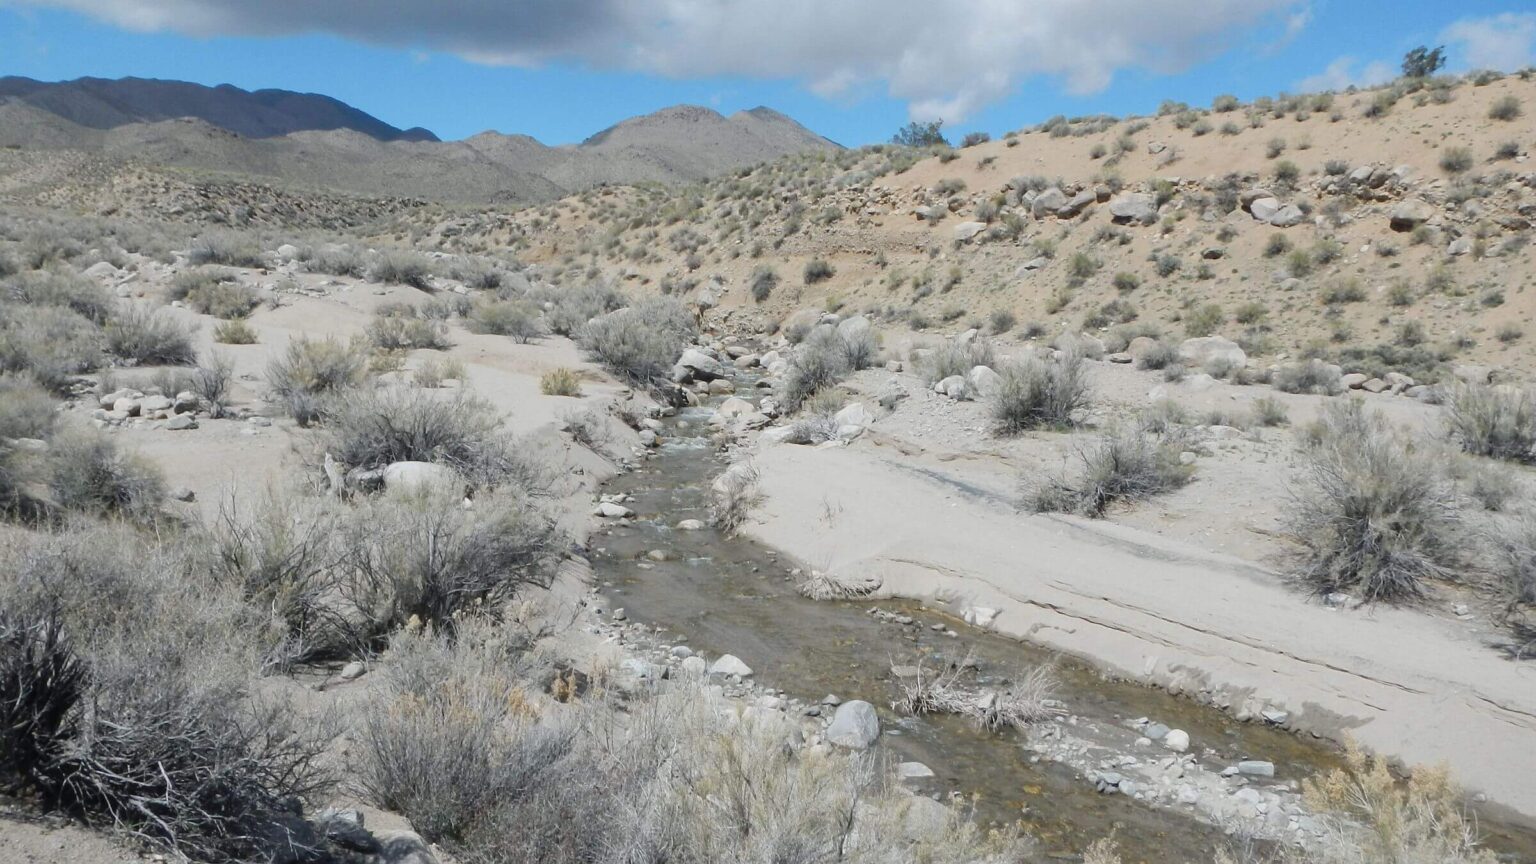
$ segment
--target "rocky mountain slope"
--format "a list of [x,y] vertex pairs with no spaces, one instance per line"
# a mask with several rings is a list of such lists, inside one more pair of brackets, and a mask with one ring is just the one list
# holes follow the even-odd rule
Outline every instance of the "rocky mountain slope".
[[[402,132],[326,97],[275,96],[284,91],[260,91],[222,101],[224,88],[203,88],[179,101],[138,98],[138,90],[112,91],[113,98],[96,98],[95,92],[6,78],[0,82],[0,146],[24,150],[77,151],[124,163],[254,176],[297,185],[370,196],[406,196],[453,203],[512,205],[549,200],[599,185],[692,182],[799,152],[838,149],[834,144],[779,113],[761,107],[727,117],[704,107],[678,106],[622,122],[574,146],[549,147],[528,136],[485,132],[462,141],[439,142],[430,133]],[[334,103],[334,117],[319,110]]]

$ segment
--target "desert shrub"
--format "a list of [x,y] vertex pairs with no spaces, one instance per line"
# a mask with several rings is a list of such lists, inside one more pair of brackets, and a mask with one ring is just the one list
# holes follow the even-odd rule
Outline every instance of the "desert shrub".
[[51,468],[49,483],[54,498],[60,507],[89,514],[121,516],[136,520],[148,520],[158,513],[165,494],[163,476],[154,463],[137,455],[121,452],[113,439],[96,430],[72,428],[56,433],[52,440],[49,453]]
[[433,264],[431,259],[419,253],[399,250],[387,250],[378,253],[373,259],[368,269],[368,278],[372,281],[387,284],[400,284],[423,290],[431,290],[431,278],[433,274]]
[[43,386],[30,374],[6,374],[0,374],[0,439],[43,439],[50,435],[57,421],[58,405]]
[[1349,303],[1363,302],[1366,298],[1366,290],[1356,278],[1347,278],[1334,281],[1324,288],[1320,296],[1323,303],[1329,305],[1339,305]]
[[165,291],[165,298],[170,301],[183,300],[193,293],[214,285],[234,280],[233,272],[221,268],[211,267],[198,267],[176,273],[167,285]]
[[84,248],[80,241],[58,225],[40,224],[32,227],[25,233],[17,250],[22,265],[25,269],[36,270],[42,269],[55,262],[68,261],[82,254]]
[[210,579],[196,546],[152,543],[120,526],[83,526],[78,530],[34,537],[7,550],[6,570],[16,577],[6,585],[0,629],[0,678],[6,697],[0,734],[0,783],[93,825],[117,830],[140,842],[191,860],[215,862],[266,860],[286,845],[285,854],[309,856],[320,851],[302,838],[312,836],[297,807],[327,791],[330,779],[317,760],[328,739],[326,724],[295,724],[291,707],[276,699],[250,699],[244,687],[247,664],[254,659],[257,617]]
[[1145,370],[1157,370],[1180,365],[1180,356],[1177,346],[1164,341],[1158,341],[1155,345],[1145,350],[1137,360],[1136,364],[1137,368]]
[[665,378],[683,350],[698,334],[693,317],[681,301],[666,297],[654,297],[592,319],[583,326],[576,337],[581,348],[620,377],[637,384],[649,384]]
[[996,354],[991,341],[977,338],[969,341],[948,340],[933,350],[917,364],[925,382],[931,384],[952,376],[968,376],[971,370],[977,366],[992,366],[996,364]]
[[1017,317],[1011,310],[999,309],[991,312],[988,317],[988,325],[992,333],[999,335],[1006,333],[1014,328],[1017,323]]
[[1215,303],[1204,303],[1190,310],[1184,317],[1184,322],[1186,335],[1193,338],[1198,337],[1211,336],[1225,321],[1225,314],[1221,306]]
[[452,357],[434,355],[423,358],[412,372],[412,379],[417,386],[431,389],[441,387],[449,379],[465,383],[467,372],[466,367],[462,360]]
[[475,486],[497,486],[509,483],[530,491],[537,485],[535,468],[516,448],[497,411],[488,403],[464,390],[450,390],[446,394],[407,387],[376,387],[334,391],[326,410],[326,434],[320,443],[324,451],[350,469],[376,469],[401,461],[432,462],[448,466]]
[[105,327],[106,347],[110,353],[124,360],[143,365],[187,365],[195,362],[196,354],[192,342],[191,330],[162,309],[155,309],[135,304],[131,304],[121,309]]
[[1468,171],[1474,164],[1473,156],[1468,148],[1462,147],[1447,147],[1442,151],[1439,161],[1440,168],[1449,174],[1459,174]]
[[835,268],[828,262],[820,258],[814,258],[806,263],[803,272],[803,280],[806,285],[812,285],[832,278],[836,272]]
[[361,278],[368,272],[367,261],[359,251],[346,246],[332,246],[317,248],[304,263],[307,271],[316,273],[357,278]]
[[748,283],[749,291],[755,302],[760,303],[766,302],[779,281],[778,275],[772,267],[766,265],[762,265],[755,268],[749,278]]
[[32,271],[16,275],[0,286],[0,295],[13,302],[37,306],[50,306],[67,308],[98,325],[106,323],[115,308],[115,300],[107,290],[91,279],[70,273],[49,271]]
[[1036,512],[1066,512],[1101,518],[1116,503],[1144,500],[1186,485],[1193,475],[1193,467],[1180,463],[1182,448],[1177,439],[1146,432],[1139,428],[1128,427],[1102,437],[1097,443],[1077,452],[1081,467],[1072,478],[1047,476],[1026,483],[1026,504]]
[[1495,120],[1506,121],[1511,121],[1520,117],[1522,113],[1522,107],[1519,99],[1513,95],[1506,95],[1494,101],[1490,107],[1488,117]]
[[[442,293],[432,297],[417,307],[421,316],[432,320],[447,321],[455,317],[467,317],[474,311],[475,299],[458,293]],[[520,299],[520,295],[506,291],[507,296],[503,297],[503,292],[497,292],[498,299]]]
[[0,306],[0,372],[28,373],[49,390],[60,392],[66,390],[72,377],[97,367],[101,362],[104,339],[100,329],[77,313],[63,307]]
[[231,232],[211,232],[193,241],[187,255],[188,262],[194,265],[220,265],[247,268],[261,268],[267,265],[259,244],[249,237]]
[[506,335],[519,344],[526,344],[543,335],[544,327],[538,308],[527,301],[517,300],[502,301],[482,299],[476,303],[468,315],[466,324],[472,332],[485,334]]
[[1457,384],[1445,390],[1445,413],[1451,436],[1465,453],[1528,463],[1536,461],[1536,405],[1526,389]]
[[368,366],[367,352],[356,343],[346,344],[329,337],[322,340],[313,340],[301,336],[290,340],[283,354],[270,362],[267,371],[267,379],[272,391],[301,425],[306,425],[318,419],[325,411],[325,403],[330,396],[360,384],[367,378]]
[[822,390],[836,384],[852,371],[847,344],[836,328],[827,325],[814,328],[804,341],[795,349],[777,393],[780,404],[786,412],[797,412],[806,401]]
[[245,321],[241,319],[225,320],[214,326],[212,333],[213,340],[217,343],[242,345],[255,344],[258,340],[257,332]]
[[574,397],[580,397],[580,377],[576,371],[562,367],[545,372],[540,378],[540,390],[544,395]]
[[1318,594],[1358,590],[1367,602],[1410,600],[1424,596],[1428,581],[1452,574],[1457,561],[1456,523],[1442,482],[1430,461],[1417,454],[1379,414],[1367,412],[1359,401],[1328,405],[1303,438],[1301,468],[1292,488],[1292,509],[1285,521],[1285,535],[1295,543],[1290,574],[1300,583]]
[[1318,359],[1314,358],[1299,363],[1289,364],[1281,367],[1274,373],[1271,383],[1278,390],[1289,393],[1306,393],[1330,395],[1341,390],[1340,375],[1336,368]]
[[502,287],[506,275],[493,263],[481,259],[460,257],[452,260],[447,267],[447,275],[467,287],[478,291],[494,291]]
[[1068,348],[1059,360],[1051,362],[1031,357],[1006,364],[1000,369],[996,392],[991,397],[988,408],[996,433],[1004,435],[1014,435],[1027,430],[1041,428],[1064,428],[1072,425],[1074,413],[1089,406],[1092,394],[1087,379],[1086,360],[1075,348]]
[[440,322],[421,316],[415,308],[406,304],[389,304],[378,308],[367,330],[368,337],[375,347],[387,351],[401,351],[417,349],[432,349],[443,350],[450,347],[446,327]]
[[619,309],[626,305],[627,299],[623,293],[614,288],[599,282],[590,282],[584,286],[555,293],[541,293],[540,297],[551,307],[546,310],[546,318],[551,330],[560,335],[575,336],[583,326],[596,317]]
[[215,282],[195,289],[185,297],[187,305],[195,311],[222,319],[228,320],[245,318],[260,304],[260,298],[255,288],[236,282]]
[[[232,365],[227,356],[219,353],[211,353],[206,361],[195,367],[187,377],[187,386],[207,407],[212,417],[218,418],[223,416],[225,403],[228,398],[232,379]],[[178,390],[171,390],[165,395],[174,395]]]
[[520,489],[506,488],[477,494],[474,508],[462,507],[462,492],[456,489],[420,488],[405,493],[370,498],[340,526],[340,593],[357,612],[355,637],[374,648],[390,633],[407,625],[413,618],[435,630],[453,631],[462,612],[481,604],[497,609],[527,585],[547,586],[565,546],[552,516]]
[[[638,849],[649,861],[920,861],[944,864],[1017,860],[1024,847],[1013,830],[984,834],[955,810],[923,804],[887,782],[867,757],[837,749],[816,750],[784,744],[784,725],[771,719],[730,720],[723,702],[691,678],[635,695],[622,717],[595,698],[576,701],[562,715],[547,711],[542,718],[519,708],[524,702],[491,637],[457,641],[437,640],[404,654],[399,671],[390,670],[390,689],[372,712],[376,728],[364,731],[365,784],[371,800],[405,812],[426,837],[442,843],[464,860],[490,860],[515,864],[611,864],[631,860]],[[387,759],[399,768],[379,772],[376,763]]]
[[1289,422],[1287,409],[1281,401],[1271,396],[1266,396],[1255,400],[1252,404],[1253,419],[1259,426],[1269,427],[1282,426]]
[[1140,277],[1133,273],[1123,271],[1115,274],[1112,281],[1114,287],[1122,293],[1129,293],[1135,291],[1140,287],[1141,281]]

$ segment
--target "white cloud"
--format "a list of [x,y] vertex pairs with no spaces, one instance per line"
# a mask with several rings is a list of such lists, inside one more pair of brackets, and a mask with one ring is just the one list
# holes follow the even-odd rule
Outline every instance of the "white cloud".
[[1296,85],[1297,90],[1304,93],[1346,89],[1350,87],[1371,87],[1389,82],[1399,73],[1398,68],[1384,61],[1372,61],[1356,69],[1357,60],[1349,55],[1334,60],[1321,73],[1299,80]]
[[1485,18],[1459,20],[1445,29],[1439,37],[1446,43],[1459,48],[1470,68],[1514,71],[1536,63],[1536,13],[1505,13]]
[[1158,73],[1176,73],[1217,55],[1233,44],[1235,35],[1260,27],[1277,27],[1290,39],[1309,21],[1306,0],[394,0],[385,4],[374,0],[0,0],[0,4],[64,7],[137,30],[213,34],[271,35],[322,32],[373,43],[453,53],[476,62],[530,66],[553,61],[573,61],[597,68],[634,70],[678,77],[725,75],[798,80],[820,94],[848,94],[876,84],[907,104],[914,119],[942,118],[956,122],[1011,93],[1024,80],[1037,74],[1059,78],[1072,93],[1094,93],[1108,86],[1117,72],[1133,68]]

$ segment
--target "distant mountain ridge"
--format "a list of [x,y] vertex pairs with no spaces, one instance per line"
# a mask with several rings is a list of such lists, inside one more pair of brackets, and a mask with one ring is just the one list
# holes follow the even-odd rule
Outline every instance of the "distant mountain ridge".
[[437,136],[422,127],[402,130],[330,96],[273,89],[249,91],[227,84],[210,87],[188,82],[141,78],[105,79],[88,77],[59,82],[45,82],[13,76],[0,78],[0,98],[17,98],[80,126],[104,130],[132,124],[194,118],[249,138],[275,137],[302,131],[351,129],[382,141],[438,141]]
[[52,85],[21,78],[0,78],[0,146],[37,150],[78,150],[134,162],[265,177],[358,194],[414,197],[458,203],[522,204],[548,200],[598,185],[691,182],[799,152],[840,148],[781,113],[761,107],[726,116],[706,107],[679,105],[622,121],[574,145],[550,147],[529,136],[488,131],[460,141],[441,141],[424,129],[400,130],[330,97],[276,90],[248,91],[175,82],[87,79]]

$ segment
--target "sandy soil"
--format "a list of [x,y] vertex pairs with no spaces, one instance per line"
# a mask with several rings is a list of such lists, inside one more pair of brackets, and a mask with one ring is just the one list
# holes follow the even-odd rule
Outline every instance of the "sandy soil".
[[[946,603],[958,614],[970,606],[997,609],[996,630],[1090,659],[1117,675],[1168,688],[1251,717],[1268,708],[1289,712],[1289,726],[1331,737],[1351,736],[1367,747],[1415,765],[1448,761],[1461,783],[1528,819],[1536,818],[1536,787],[1522,769],[1536,745],[1536,665],[1507,662],[1487,644],[1492,632],[1483,620],[1448,614],[1445,599],[1422,609],[1330,608],[1284,585],[1272,566],[1291,449],[1287,430],[1266,430],[1206,447],[1195,483],[1172,495],[1105,521],[1020,513],[1015,507],[1019,477],[1061,458],[1083,436],[1037,435],[1005,443],[986,437],[982,407],[923,393],[919,379],[898,375],[912,396],[876,423],[851,445],[816,448],[761,444],[754,455],[766,500],[748,531],[815,568],[840,575],[881,577],[884,593]],[[1268,388],[1215,387],[1195,394],[1127,368],[1095,363],[1095,377],[1108,405],[1101,422],[1156,389],[1192,407],[1207,408],[1269,395]],[[1434,414],[1410,399],[1382,396],[1368,399],[1397,422],[1428,429]],[[1301,423],[1323,398],[1279,395]],[[872,393],[891,373],[866,371],[853,384]]]

